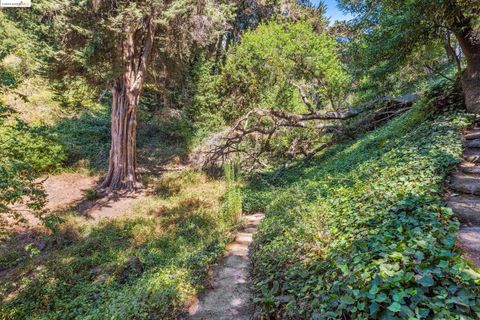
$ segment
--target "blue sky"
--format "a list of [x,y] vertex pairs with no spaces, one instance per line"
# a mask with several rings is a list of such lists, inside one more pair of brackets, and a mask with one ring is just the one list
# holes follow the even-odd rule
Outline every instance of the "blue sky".
[[[338,3],[337,0],[324,0],[327,6],[327,12],[326,16],[331,18],[331,22],[333,22],[336,20],[347,20],[351,18],[351,15],[347,14],[344,14],[337,6]],[[318,4],[320,0],[312,0],[313,4]]]

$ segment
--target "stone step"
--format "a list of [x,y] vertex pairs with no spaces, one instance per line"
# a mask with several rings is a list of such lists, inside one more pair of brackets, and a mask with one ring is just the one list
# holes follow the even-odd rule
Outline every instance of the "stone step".
[[464,146],[468,148],[480,148],[480,139],[472,139],[474,140],[469,140],[465,141]]
[[464,139],[469,140],[479,139],[480,137],[480,129],[469,130],[464,136]]
[[457,237],[457,244],[464,252],[465,257],[473,263],[476,268],[480,267],[480,227],[464,227],[459,230]]
[[480,163],[480,149],[478,148],[468,148],[464,150],[463,155],[463,159],[469,162],[476,163]]
[[470,194],[480,195],[480,178],[476,175],[461,173],[456,173],[451,176],[450,182],[451,180],[451,188],[456,191],[461,193]]
[[251,233],[239,232],[236,237],[235,240],[235,242],[240,244],[244,244],[248,246],[252,241],[253,240],[252,238],[253,234]]
[[459,164],[458,167],[461,171],[467,174],[480,174],[480,164],[478,165],[474,164],[476,163],[467,162],[463,162]]
[[449,208],[451,208],[455,215],[459,220],[462,223],[476,226],[480,226],[480,198],[473,196],[455,196],[450,198],[447,202]]

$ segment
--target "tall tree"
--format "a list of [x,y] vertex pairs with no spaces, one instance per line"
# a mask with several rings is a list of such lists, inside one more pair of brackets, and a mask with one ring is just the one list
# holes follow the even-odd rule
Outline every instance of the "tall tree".
[[343,7],[357,15],[356,25],[363,30],[369,61],[383,68],[387,65],[393,65],[398,68],[421,46],[443,39],[446,33],[450,32],[454,34],[464,54],[467,66],[465,70],[460,74],[467,108],[470,112],[480,113],[480,2],[476,0],[419,0],[407,1],[385,0],[341,0]]
[[109,160],[109,168],[101,186],[111,190],[122,189],[133,190],[139,187],[136,171],[136,142],[137,110],[144,83],[151,71],[165,67],[166,57],[176,55],[182,60],[196,50],[207,46],[224,32],[231,7],[222,1],[212,0],[148,0],[128,1],[124,0],[110,1],[99,0],[85,1],[71,1],[58,3],[43,2],[53,14],[53,30],[60,48],[55,58],[56,72],[68,74],[81,74],[101,88],[110,87],[112,92],[111,131],[112,139]]
[[222,98],[219,108],[226,123],[230,124],[230,129],[223,133],[218,141],[211,144],[206,161],[207,166],[218,164],[233,154],[239,154],[241,165],[252,169],[257,166],[264,166],[274,161],[279,162],[297,154],[302,154],[311,158],[321,144],[325,149],[324,137],[336,130],[337,126],[330,126],[323,122],[346,119],[357,114],[356,110],[346,110],[343,101],[346,85],[349,79],[336,53],[336,47],[334,39],[325,33],[318,34],[310,22],[302,21],[298,22],[272,21],[266,24],[262,24],[255,30],[246,32],[239,44],[232,48],[220,75],[218,81],[219,94]]

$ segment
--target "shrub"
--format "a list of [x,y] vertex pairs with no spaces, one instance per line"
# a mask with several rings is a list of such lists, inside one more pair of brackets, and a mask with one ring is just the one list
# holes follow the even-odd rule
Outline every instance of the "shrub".
[[94,170],[101,170],[106,168],[110,146],[111,137],[110,130],[110,116],[108,107],[102,107],[95,110],[88,110],[81,113],[76,117],[64,119],[51,128],[51,132],[56,132],[62,144],[67,151],[67,165],[82,165]]
[[0,232],[3,232],[3,225],[8,217],[12,218],[16,221],[22,221],[23,217],[14,205],[24,205],[40,217],[46,196],[41,185],[37,180],[41,174],[59,168],[65,156],[63,149],[54,136],[49,133],[44,127],[33,127],[16,118],[14,111],[2,105],[0,100],[0,220]]

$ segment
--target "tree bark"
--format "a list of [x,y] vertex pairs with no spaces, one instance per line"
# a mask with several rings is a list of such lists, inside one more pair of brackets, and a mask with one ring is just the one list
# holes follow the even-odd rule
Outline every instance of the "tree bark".
[[112,138],[109,160],[109,169],[100,187],[113,191],[121,189],[131,191],[135,190],[141,186],[136,176],[136,130],[137,124],[136,115],[151,53],[155,34],[156,25],[153,19],[154,13],[144,18],[143,25],[139,30],[127,30],[125,37],[119,46],[124,71],[114,83],[112,90],[111,134]]
[[459,42],[467,63],[467,67],[462,76],[461,80],[465,98],[466,107],[469,112],[476,113],[480,113],[480,36],[478,32],[475,32],[472,27],[467,25],[461,28],[454,33]]
[[457,55],[456,50],[452,47],[451,38],[451,31],[448,30],[445,35],[444,42],[444,47],[446,52],[447,58],[451,61],[455,61],[457,67],[457,71],[461,73],[462,68],[460,59]]

